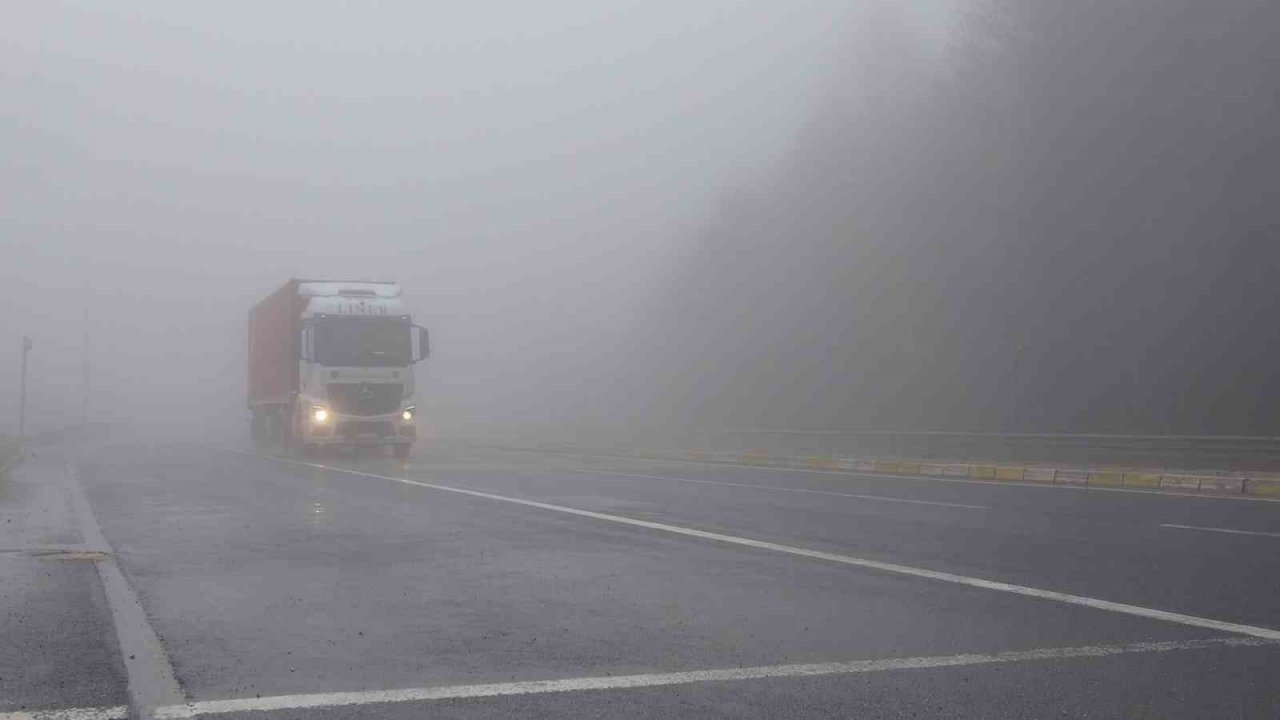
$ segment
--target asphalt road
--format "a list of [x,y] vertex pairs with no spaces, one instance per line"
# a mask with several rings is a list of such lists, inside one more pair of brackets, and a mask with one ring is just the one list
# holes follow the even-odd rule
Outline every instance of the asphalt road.
[[123,443],[42,454],[20,469],[0,494],[0,719],[59,709],[52,717],[122,717],[131,711],[171,717],[193,712],[228,718],[445,717],[1280,717],[1280,502],[912,479],[697,464],[546,455],[456,447],[427,449],[407,464],[380,457],[291,459],[256,456],[247,449]]

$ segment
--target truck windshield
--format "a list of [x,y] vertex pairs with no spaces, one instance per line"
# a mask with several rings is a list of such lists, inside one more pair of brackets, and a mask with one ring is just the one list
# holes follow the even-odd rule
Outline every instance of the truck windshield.
[[412,364],[411,328],[408,321],[401,319],[343,318],[318,319],[315,324],[315,361],[327,366],[364,367],[387,367],[406,366]]

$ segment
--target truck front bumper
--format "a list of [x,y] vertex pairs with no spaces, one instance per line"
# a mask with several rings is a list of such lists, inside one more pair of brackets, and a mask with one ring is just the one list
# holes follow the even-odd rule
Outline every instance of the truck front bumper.
[[304,443],[319,447],[344,446],[375,446],[412,444],[416,439],[416,427],[414,421],[405,421],[397,414],[393,416],[384,416],[371,418],[344,416],[331,416],[324,422],[310,422],[306,430]]

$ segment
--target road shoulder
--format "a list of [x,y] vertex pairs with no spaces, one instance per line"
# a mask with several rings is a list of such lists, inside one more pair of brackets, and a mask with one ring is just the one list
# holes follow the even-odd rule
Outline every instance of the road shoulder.
[[94,564],[101,556],[83,543],[65,487],[66,466],[58,458],[33,458],[12,473],[11,478],[0,491],[0,599],[0,638],[0,712],[69,707],[115,707],[127,703],[125,672],[112,625],[110,613]]

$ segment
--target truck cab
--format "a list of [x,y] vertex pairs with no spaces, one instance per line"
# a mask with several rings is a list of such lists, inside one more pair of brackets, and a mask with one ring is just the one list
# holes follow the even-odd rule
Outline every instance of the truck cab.
[[336,283],[310,282],[299,284],[299,296],[309,298],[301,318],[296,436],[302,448],[341,445],[389,445],[400,456],[407,455],[417,436],[413,365],[427,355],[427,333],[413,324],[400,299],[401,287],[391,283]]
[[[274,339],[255,329],[255,313],[250,318],[250,398],[255,440],[276,439],[305,451],[328,447],[390,447],[398,458],[407,456],[418,435],[414,364],[429,355],[427,330],[414,325],[402,301],[398,283],[294,280],[281,290],[278,304],[289,304],[292,377],[280,381],[290,389],[286,395],[262,392],[254,403],[255,366],[262,386],[270,386],[271,360]],[[269,326],[271,307],[256,311],[260,325]]]

